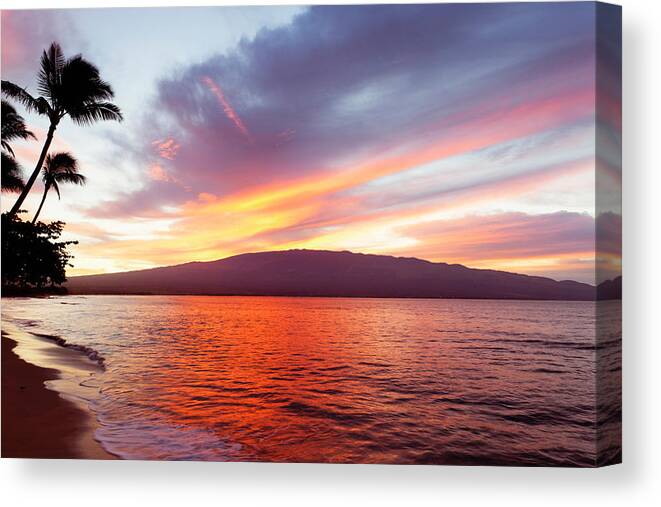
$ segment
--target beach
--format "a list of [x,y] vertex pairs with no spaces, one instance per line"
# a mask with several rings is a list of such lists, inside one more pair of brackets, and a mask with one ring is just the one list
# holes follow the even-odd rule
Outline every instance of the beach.
[[[3,330],[2,339],[2,421],[1,454],[3,458],[116,459],[113,455],[105,451],[94,438],[97,423],[92,413],[83,404],[64,398],[57,392],[46,387],[45,382],[56,380],[61,376],[62,371],[43,363],[47,355],[43,353],[39,356],[42,360],[40,366],[27,362],[18,355],[15,349],[19,346],[20,335],[10,338]],[[53,365],[64,362],[73,366],[80,361],[77,352],[59,347],[54,344],[44,344],[43,347],[51,347],[48,353],[54,359]],[[29,350],[29,343],[25,348]]]

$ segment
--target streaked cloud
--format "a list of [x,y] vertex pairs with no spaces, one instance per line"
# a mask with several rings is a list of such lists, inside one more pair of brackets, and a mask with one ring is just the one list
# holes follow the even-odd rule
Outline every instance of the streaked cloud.
[[252,141],[251,135],[241,119],[234,109],[225,97],[224,93],[220,86],[211,78],[207,76],[203,76],[202,81],[209,89],[218,100],[223,109],[224,112],[227,117],[246,138],[250,141]]

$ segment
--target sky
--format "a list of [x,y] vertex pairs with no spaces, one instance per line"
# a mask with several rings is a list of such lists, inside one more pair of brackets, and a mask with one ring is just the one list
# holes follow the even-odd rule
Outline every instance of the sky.
[[[35,91],[40,53],[53,41],[59,41],[67,55],[81,54],[99,67],[102,77],[111,83],[126,121],[79,127],[64,119],[57,130],[52,151],[69,151],[77,157],[88,185],[61,187],[62,199],[49,195],[40,218],[66,221],[65,239],[78,239],[69,275],[122,271],[221,258],[247,252],[300,248],[338,250],[395,255],[595,283],[619,273],[621,231],[619,142],[621,121],[618,80],[619,46],[595,39],[595,8],[593,3],[508,3],[313,7],[242,7],[2,11],[2,77]],[[39,156],[40,142],[18,142],[13,147],[27,175]],[[25,114],[30,127],[42,142],[48,125],[44,118]],[[595,75],[612,78],[596,109]],[[31,215],[38,206],[43,187],[36,185],[24,206]],[[604,231],[600,258],[595,260],[595,233]],[[2,210],[9,209],[15,196],[2,194]],[[595,138],[602,148],[603,157],[595,157]],[[596,200],[595,187],[611,198]]]

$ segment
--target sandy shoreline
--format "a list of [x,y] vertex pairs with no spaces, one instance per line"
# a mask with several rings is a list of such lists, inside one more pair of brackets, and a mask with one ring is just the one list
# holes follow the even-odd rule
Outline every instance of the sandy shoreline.
[[[64,398],[56,392],[45,387],[45,382],[61,378],[61,370],[38,366],[22,359],[15,350],[21,337],[10,337],[2,332],[2,347],[1,454],[2,458],[40,458],[117,459],[105,450],[93,437],[97,424],[94,415],[81,404]],[[74,363],[80,361],[75,352],[63,349],[50,352],[58,356],[60,361],[65,360]]]

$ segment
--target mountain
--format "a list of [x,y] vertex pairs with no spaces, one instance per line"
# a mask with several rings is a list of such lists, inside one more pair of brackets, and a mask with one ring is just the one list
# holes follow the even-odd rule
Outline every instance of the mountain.
[[305,250],[290,250],[244,254],[209,262],[193,262],[179,265],[128,272],[71,277],[66,285],[71,294],[184,294],[377,297],[517,299],[570,300],[594,300],[596,287],[573,281],[557,281],[547,278],[490,270],[471,269],[457,264],[435,263],[419,259],[344,252]]
[[597,287],[597,299],[602,300],[614,300],[622,298],[622,278],[623,277],[619,276],[613,279],[605,281],[601,283]]

